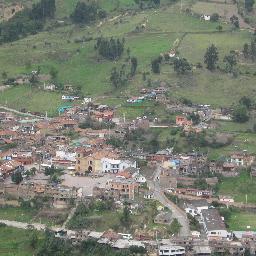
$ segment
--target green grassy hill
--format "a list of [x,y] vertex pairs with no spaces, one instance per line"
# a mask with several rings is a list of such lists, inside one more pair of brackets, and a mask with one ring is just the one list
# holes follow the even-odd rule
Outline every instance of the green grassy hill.
[[[180,11],[179,3],[170,5],[167,0],[162,1],[162,6],[158,9],[139,10],[132,0],[114,0],[108,1],[98,0],[99,5],[108,11],[108,17],[104,22],[99,21],[89,26],[76,26],[67,21],[66,25],[60,26],[47,25],[46,31],[37,34],[18,41],[0,46],[0,73],[6,71],[9,77],[16,76],[23,73],[28,73],[40,66],[42,73],[49,73],[50,68],[55,67],[58,71],[58,81],[64,83],[70,83],[76,86],[81,86],[83,94],[95,97],[104,95],[113,97],[134,95],[142,87],[148,84],[142,80],[142,72],[150,72],[146,79],[165,81],[170,85],[170,92],[173,98],[186,97],[195,102],[211,104],[215,106],[230,105],[235,102],[243,95],[255,96],[254,84],[255,78],[253,74],[255,65],[247,65],[252,70],[251,74],[241,75],[235,79],[229,75],[216,72],[212,73],[204,69],[193,70],[193,76],[177,76],[170,65],[163,65],[161,75],[155,75],[151,73],[151,60],[174,47],[174,42],[178,42],[178,49],[179,55],[188,59],[190,63],[203,63],[203,56],[207,47],[213,42],[219,49],[221,63],[225,54],[228,54],[230,50],[241,50],[244,43],[250,41],[251,35],[249,31],[241,31],[231,32],[231,26],[223,23],[223,31],[219,33],[216,29],[219,23],[202,21],[196,16],[192,16]],[[75,43],[76,39],[87,37],[96,38],[100,36],[125,38],[125,49],[130,48],[131,56],[138,57],[138,68],[137,75],[131,80],[127,86],[117,90],[113,88],[109,81],[110,72],[113,67],[124,64],[129,65],[126,61],[126,52],[118,62],[112,62],[99,58],[94,48],[95,40],[84,43]],[[13,88],[3,91],[0,96],[0,103],[19,109],[25,106],[31,110],[47,111],[51,114],[56,113],[57,106],[61,105],[58,94],[44,92],[25,86],[18,88]],[[56,20],[66,19],[73,10],[77,0],[56,0],[57,7]],[[136,27],[147,22],[144,32],[134,32]],[[248,64],[241,63],[241,70]],[[188,0],[186,5],[191,7]]]

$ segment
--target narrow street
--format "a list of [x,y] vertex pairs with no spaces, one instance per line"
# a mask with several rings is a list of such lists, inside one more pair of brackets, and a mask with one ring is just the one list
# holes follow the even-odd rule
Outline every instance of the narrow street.
[[182,226],[180,231],[179,236],[191,236],[190,231],[189,224],[186,213],[175,204],[168,199],[164,194],[164,193],[161,188],[159,182],[159,178],[161,171],[160,167],[158,166],[154,174],[153,181],[148,181],[148,185],[151,191],[153,191],[155,199],[157,200],[166,207],[172,211],[172,216],[177,219]]

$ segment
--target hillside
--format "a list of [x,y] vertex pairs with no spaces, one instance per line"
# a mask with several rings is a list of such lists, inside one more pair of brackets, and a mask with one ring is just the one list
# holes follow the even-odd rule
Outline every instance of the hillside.
[[[10,78],[15,78],[29,74],[34,70],[39,70],[43,77],[49,77],[49,73],[54,69],[56,76],[53,82],[61,85],[70,84],[75,88],[79,88],[80,94],[86,97],[92,97],[93,101],[117,107],[117,114],[132,119],[145,114],[157,117],[161,120],[173,120],[174,116],[171,115],[165,105],[149,102],[141,108],[131,108],[126,106],[125,102],[130,97],[138,95],[141,88],[150,88],[164,84],[168,87],[167,102],[172,103],[184,98],[197,104],[208,104],[215,108],[235,106],[243,95],[256,99],[255,80],[255,71],[256,63],[243,57],[242,49],[245,43],[250,44],[253,34],[250,26],[245,25],[243,20],[239,15],[240,29],[234,28],[229,19],[232,12],[237,15],[237,6],[230,1],[186,1],[176,1],[162,0],[160,7],[142,9],[132,0],[125,0],[97,1],[98,6],[107,12],[107,17],[86,25],[75,25],[69,18],[78,1],[62,0],[56,0],[56,9],[55,18],[46,22],[43,31],[11,43],[5,43],[0,46],[0,72]],[[65,104],[61,99],[62,91],[51,92],[26,84],[15,86],[1,86],[0,104],[19,110],[23,109],[56,115],[59,107]],[[222,153],[232,151],[234,146],[251,150],[256,139],[253,133],[243,134],[252,128],[254,121],[254,114],[249,122],[242,125],[219,123],[217,130],[221,132],[230,132],[235,135],[235,142],[227,147],[210,151],[213,157]],[[95,48],[98,37],[124,39],[124,51],[121,58],[112,61],[100,56]],[[160,66],[160,74],[153,73],[151,69],[151,61],[170,51],[175,48],[176,54],[179,58],[186,58],[192,67],[192,71],[183,75],[175,73],[172,63],[164,60]],[[110,83],[111,69],[124,67],[126,73],[130,71],[130,57],[136,57],[138,64],[135,75],[129,78],[125,85],[116,88]],[[204,55],[207,48],[212,44],[216,45],[219,55],[218,67],[214,72],[207,70],[204,61]],[[237,54],[236,76],[229,73],[224,72],[226,65],[223,61],[224,57],[233,51]],[[222,16],[218,22],[206,21],[199,17],[203,14],[211,14],[219,12]],[[161,141],[166,141],[166,136],[164,131]],[[180,148],[186,148],[187,144],[183,145],[181,140]],[[27,6],[31,6],[32,1],[26,1]]]

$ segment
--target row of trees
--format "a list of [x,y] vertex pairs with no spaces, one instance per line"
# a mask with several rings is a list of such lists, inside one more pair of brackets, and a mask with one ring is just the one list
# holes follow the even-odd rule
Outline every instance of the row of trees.
[[[161,0],[134,0],[134,1],[141,9],[155,7],[159,7],[161,2]],[[174,0],[173,2],[175,2]]]
[[98,37],[96,44],[95,43],[95,48],[101,56],[105,58],[113,61],[119,59],[121,56],[123,54],[125,41],[124,38],[122,40],[118,39],[111,38],[109,39],[100,37],[99,39]]
[[255,0],[245,0],[245,9],[249,12],[251,12],[253,9],[254,3],[255,5]]
[[70,16],[71,20],[75,23],[80,24],[87,24],[95,21],[96,19],[101,18],[105,18],[107,15],[106,11],[100,8],[99,7],[96,3],[92,3],[78,2],[74,10]]
[[243,54],[246,59],[250,59],[249,58],[254,61],[256,60],[256,38],[253,38],[250,43],[251,44],[246,43],[244,44],[243,49]]
[[131,57],[130,60],[130,70],[127,70],[127,66],[124,64],[119,68],[115,67],[112,69],[110,77],[110,81],[112,85],[116,88],[119,88],[126,85],[129,79],[131,79],[135,74],[137,69],[138,63],[138,61],[136,57]]
[[55,4],[55,0],[42,0],[38,3],[33,5],[31,9],[25,9],[15,14],[12,18],[7,21],[0,24],[0,43],[11,42],[17,40],[30,34],[35,34],[39,31],[42,30],[46,19],[49,18],[53,18],[56,10]]

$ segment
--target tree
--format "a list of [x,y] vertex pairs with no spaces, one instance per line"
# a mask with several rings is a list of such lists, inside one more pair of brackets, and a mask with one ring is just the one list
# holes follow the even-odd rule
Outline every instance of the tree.
[[251,12],[253,10],[253,6],[255,2],[255,0],[245,0],[245,9],[249,12]]
[[194,186],[192,187],[199,189],[204,190],[208,189],[208,185],[205,179],[196,179],[194,182]]
[[193,124],[196,125],[200,123],[200,116],[196,113],[192,112],[189,116],[188,118],[192,120]]
[[220,25],[219,24],[216,28],[220,33],[223,29],[224,28]]
[[136,57],[132,57],[131,60],[131,76],[134,76],[135,75],[138,63],[137,58]]
[[246,96],[243,96],[239,101],[240,104],[244,106],[248,109],[250,109],[252,107],[253,103],[251,98]]
[[127,204],[125,204],[122,215],[121,214],[120,220],[121,224],[126,228],[130,228],[129,227],[131,223],[131,220],[130,211]]
[[5,71],[2,72],[2,77],[4,80],[7,79],[7,72]]
[[55,13],[56,9],[55,0],[42,0],[38,3],[33,5],[31,12],[31,17],[36,20],[39,19],[54,18]]
[[231,53],[230,54],[225,56],[223,60],[224,63],[226,63],[225,70],[227,73],[231,73],[233,70],[234,66],[238,65],[237,64],[237,60],[235,54]]
[[256,56],[256,40],[254,39],[251,40],[250,49],[251,47],[250,51],[251,57],[253,61],[255,60]]
[[58,70],[54,67],[53,66],[50,70],[49,74],[50,74],[52,80],[56,80],[56,79],[58,75]]
[[22,175],[20,171],[16,171],[12,174],[11,178],[12,182],[15,182],[13,183],[17,184],[21,183],[23,179]]
[[157,58],[153,60],[152,60],[151,64],[152,72],[156,74],[160,74],[160,64],[162,60],[161,57],[159,57]]
[[233,117],[234,121],[241,123],[243,123],[249,120],[249,117],[248,112],[246,107],[242,105],[238,105],[238,107],[237,105],[233,112]]
[[235,28],[239,28],[239,20],[237,16],[233,15],[234,16],[230,17],[230,20],[232,24]]
[[120,58],[123,53],[124,49],[124,44],[125,42],[123,38],[122,40],[118,39],[110,38],[110,39],[99,37],[101,38],[98,38],[96,43],[95,45],[95,49],[99,51],[97,52],[103,57],[110,60],[116,60]]
[[169,233],[176,235],[179,233],[182,226],[181,225],[175,217],[170,225],[169,230],[168,229]]
[[215,45],[213,44],[209,47],[208,47],[204,56],[204,62],[206,65],[207,69],[211,70],[211,71],[215,69],[216,68],[216,64],[218,60],[218,51]]
[[218,21],[220,16],[219,15],[218,13],[213,13],[211,17],[211,21],[216,22]]
[[187,60],[185,58],[181,58],[179,59],[175,59],[174,62],[174,71],[178,74],[185,74],[186,72],[191,70],[191,67]]
[[76,6],[73,12],[70,17],[73,22],[76,23],[82,23],[86,24],[96,20],[98,13],[98,6],[94,3],[87,3],[81,2],[79,1],[76,5]]
[[110,77],[110,81],[115,88],[118,88],[126,84],[128,79],[127,80],[127,76],[125,70],[125,65],[123,65],[119,71],[115,66],[113,69],[112,69]]
[[243,47],[243,52],[244,58],[248,58],[250,54],[249,46],[248,43],[245,43]]

